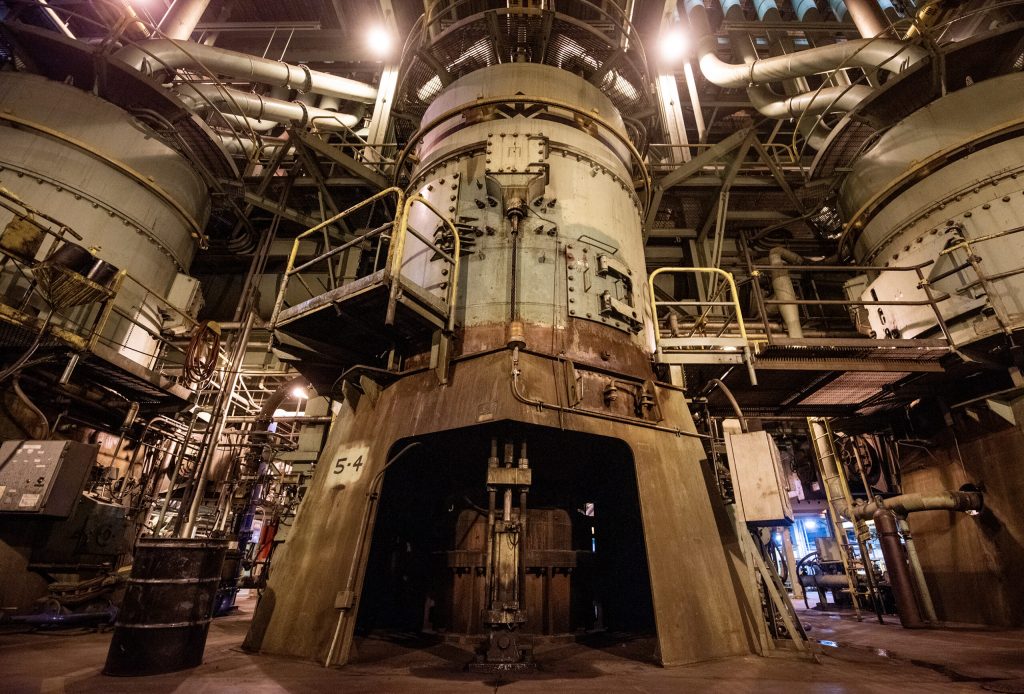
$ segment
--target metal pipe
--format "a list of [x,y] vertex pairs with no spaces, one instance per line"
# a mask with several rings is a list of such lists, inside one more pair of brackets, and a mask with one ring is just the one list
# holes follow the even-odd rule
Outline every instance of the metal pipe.
[[872,516],[885,562],[900,621],[904,628],[920,628],[924,626],[918,606],[902,543],[901,543],[895,515],[885,508],[878,508]]
[[748,96],[753,106],[764,116],[780,119],[797,118],[801,116],[815,116],[825,112],[846,112],[852,110],[873,93],[873,88],[861,85],[841,86],[823,88],[819,90],[795,95],[791,97],[779,97],[766,88],[757,87],[748,89]]
[[[196,472],[195,489],[192,497],[187,519],[179,535],[183,539],[191,538],[195,527],[197,517],[204,500],[207,484],[207,475],[217,451],[217,443],[220,439],[225,425],[224,419],[230,406],[231,395],[235,390],[239,378],[240,368],[246,352],[246,346],[256,311],[249,311],[244,327],[237,336],[228,370],[229,375],[222,389],[218,394],[218,401],[215,414],[215,420],[208,430],[211,432],[206,449]],[[184,508],[184,498],[182,503]]]
[[980,511],[984,504],[984,495],[980,492],[945,491],[931,494],[916,493],[900,495],[880,501],[872,501],[862,505],[857,505],[853,510],[853,517],[860,519],[872,518],[879,508],[883,508],[902,516],[915,512],[938,510],[942,510],[958,512],[973,512]]
[[792,7],[799,21],[814,22],[821,21],[821,15],[817,7],[815,0],[791,0]]
[[[769,263],[773,268],[770,272],[772,280],[772,285],[776,301],[797,301],[797,296],[790,272],[785,267],[786,262],[798,264],[807,262],[802,256],[782,247],[773,247],[769,253]],[[797,304],[787,304],[779,304],[779,309],[786,327],[788,337],[798,339],[803,337],[799,308]]]
[[731,406],[740,424],[741,432],[746,433],[748,429],[746,424],[746,420],[738,403],[733,394],[726,384],[720,379],[715,378],[708,381],[712,389],[716,387],[721,390],[723,394],[727,399]]
[[849,13],[843,0],[829,0],[829,6],[837,22],[843,23],[849,20]]
[[920,560],[908,521],[905,517],[897,517],[897,526],[902,536],[910,570],[915,583],[916,591],[925,620],[933,623],[938,621],[937,615],[928,585],[926,581]]
[[176,87],[175,92],[186,104],[190,110],[199,111],[211,106],[223,113],[255,119],[257,128],[265,121],[288,124],[293,123],[302,127],[313,125],[322,130],[347,130],[359,123],[361,119],[356,116],[305,105],[299,101],[287,101],[212,84],[185,83]]
[[844,0],[849,15],[862,37],[871,38],[887,34],[891,28],[889,21],[877,0]]
[[187,432],[184,439],[172,464],[172,472],[167,491],[162,503],[158,517],[153,526],[154,534],[159,535],[160,528],[162,524],[169,506],[170,499],[173,495],[183,460],[187,453],[189,447],[192,443],[192,435],[195,424],[198,420],[197,414],[193,414],[190,420]]
[[176,0],[169,8],[160,22],[159,29],[166,38],[178,40],[188,40],[198,24],[211,0]]
[[744,64],[729,64],[716,56],[717,39],[711,30],[703,0],[684,0],[691,26],[698,37],[699,64],[706,78],[718,86],[736,88],[809,76],[814,74],[853,67],[899,73],[927,57],[929,53],[920,47],[899,41],[879,39],[863,39],[843,42],[800,51],[796,53],[755,60]]
[[154,39],[127,46],[116,52],[113,57],[148,75],[174,71],[180,68],[203,69],[235,79],[293,89],[301,93],[308,92],[366,103],[374,103],[377,89],[368,84],[331,74],[313,70],[303,65],[299,66],[197,43],[167,39]]

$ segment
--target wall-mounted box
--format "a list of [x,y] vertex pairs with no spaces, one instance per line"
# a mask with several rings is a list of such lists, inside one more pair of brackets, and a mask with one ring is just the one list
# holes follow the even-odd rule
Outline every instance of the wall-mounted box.
[[732,480],[737,512],[745,522],[755,525],[768,526],[789,525],[794,519],[778,449],[768,433],[759,431],[739,434],[727,434],[725,438],[727,453],[732,473]]

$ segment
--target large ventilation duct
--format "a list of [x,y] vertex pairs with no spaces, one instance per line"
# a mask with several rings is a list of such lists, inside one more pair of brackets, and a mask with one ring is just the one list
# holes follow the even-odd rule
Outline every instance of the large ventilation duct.
[[254,119],[257,130],[263,130],[265,125],[294,123],[302,127],[311,125],[322,130],[347,130],[359,123],[360,119],[356,116],[309,106],[297,101],[288,101],[208,84],[189,84],[176,90],[178,95],[191,110],[202,110],[211,106],[224,114]]
[[815,0],[792,0],[792,5],[795,13],[799,21],[813,22],[820,21],[822,17]]
[[147,74],[153,75],[178,69],[208,70],[216,74],[236,79],[293,89],[303,93],[308,92],[371,104],[376,98],[376,88],[362,82],[314,70],[302,65],[297,66],[282,62],[191,42],[158,39],[127,46],[115,53],[114,57]]
[[163,35],[168,39],[183,40],[188,40],[209,4],[211,0],[176,0],[167,11],[160,23],[159,27]]

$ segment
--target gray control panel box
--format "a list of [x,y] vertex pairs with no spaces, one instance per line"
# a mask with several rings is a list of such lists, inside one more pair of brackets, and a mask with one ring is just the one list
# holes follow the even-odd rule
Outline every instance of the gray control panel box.
[[13,440],[0,443],[0,513],[17,513],[56,517],[69,517],[82,490],[87,476],[97,457],[98,446],[69,441],[41,441]]
[[739,434],[727,434],[725,438],[727,452],[733,477],[733,486],[737,511],[748,524],[763,526],[776,526],[792,524],[793,514],[778,449],[768,433],[761,431]]

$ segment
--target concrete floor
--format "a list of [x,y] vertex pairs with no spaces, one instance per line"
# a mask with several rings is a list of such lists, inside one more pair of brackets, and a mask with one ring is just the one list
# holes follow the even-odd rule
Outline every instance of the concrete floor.
[[204,664],[195,670],[144,678],[113,678],[100,675],[111,633],[80,630],[70,632],[0,633],[0,693],[126,692],[202,694],[208,692],[417,692],[578,692],[620,694],[627,692],[685,692],[689,691],[781,693],[818,692],[1024,692],[1024,631],[953,630],[905,631],[894,620],[882,626],[872,619],[858,622],[848,614],[801,610],[801,616],[813,640],[823,642],[818,663],[786,657],[771,658],[743,657],[666,670],[650,662],[653,638],[617,639],[607,635],[581,642],[538,648],[539,671],[529,675],[481,675],[464,672],[463,666],[472,656],[453,646],[412,636],[371,637],[360,640],[357,662],[344,669],[325,669],[311,663],[247,654],[239,650],[254,603],[243,601],[237,614],[213,621]]

